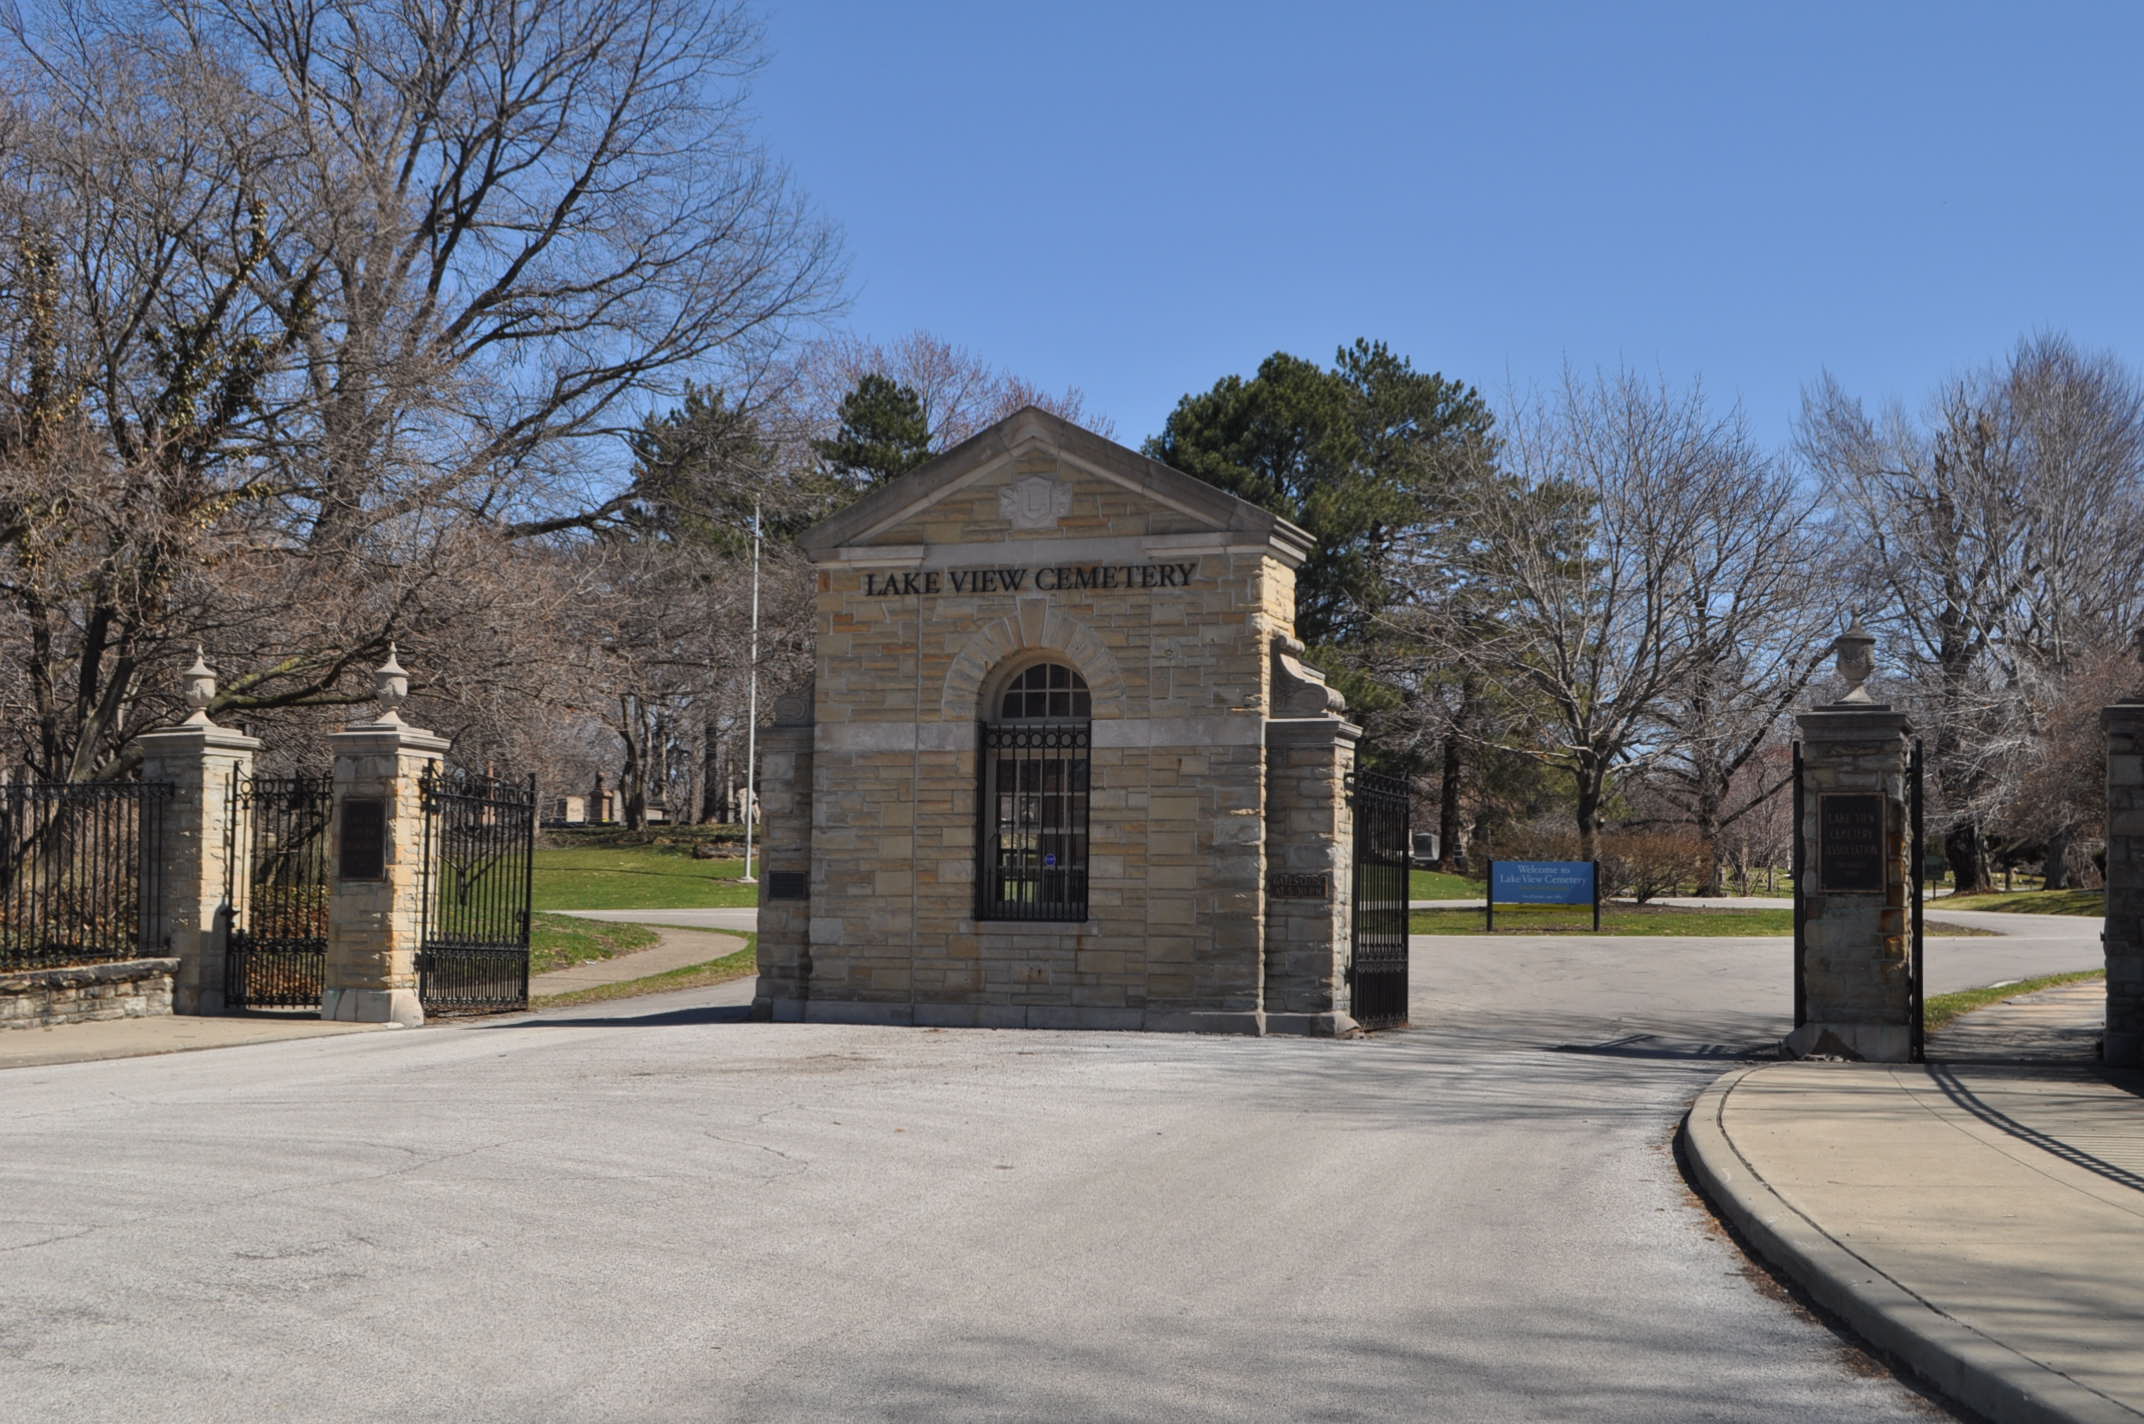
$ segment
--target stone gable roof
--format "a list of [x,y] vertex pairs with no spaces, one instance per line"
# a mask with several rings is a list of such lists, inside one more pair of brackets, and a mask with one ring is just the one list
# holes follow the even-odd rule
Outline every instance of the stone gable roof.
[[1299,563],[1313,545],[1308,533],[1284,518],[1031,405],[1027,406],[901,477],[877,488],[803,534],[799,543],[816,560],[840,550],[864,545],[1037,448],[1046,449],[1063,464],[1131,490],[1243,543],[1266,543],[1291,565]]

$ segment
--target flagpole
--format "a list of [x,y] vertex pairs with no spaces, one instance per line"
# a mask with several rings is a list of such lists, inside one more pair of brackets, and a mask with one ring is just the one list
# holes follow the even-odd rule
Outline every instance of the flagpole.
[[753,521],[753,557],[748,712],[747,781],[745,815],[745,865],[742,883],[757,884],[754,872],[754,835],[757,809],[756,790],[757,666],[759,651],[761,516],[759,498],[755,497]]

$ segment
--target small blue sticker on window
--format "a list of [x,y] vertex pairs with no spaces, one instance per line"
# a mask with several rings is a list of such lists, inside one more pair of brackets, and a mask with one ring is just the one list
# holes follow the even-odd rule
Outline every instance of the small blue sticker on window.
[[1044,858],[1044,864],[1046,868],[1054,867],[1057,863],[1057,856],[1053,853],[1047,853]]

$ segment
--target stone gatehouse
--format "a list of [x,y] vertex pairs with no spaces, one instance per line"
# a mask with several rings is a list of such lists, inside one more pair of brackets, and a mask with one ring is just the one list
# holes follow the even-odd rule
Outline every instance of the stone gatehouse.
[[773,1019],[955,1026],[1123,1028],[1329,1034],[1346,1031],[1350,817],[1346,788],[1360,733],[1293,637],[1295,571],[1310,547],[1304,531],[1243,501],[1031,407],[871,494],[804,536],[817,579],[815,684],[783,703],[761,745],[765,835],[756,1013]]

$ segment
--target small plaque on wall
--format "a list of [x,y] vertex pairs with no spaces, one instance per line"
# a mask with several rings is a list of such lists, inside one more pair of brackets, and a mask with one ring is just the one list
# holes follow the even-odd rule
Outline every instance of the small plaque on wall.
[[1273,872],[1268,878],[1268,895],[1276,899],[1300,899],[1323,900],[1330,898],[1329,877],[1322,873],[1299,873]]
[[808,899],[808,877],[805,872],[793,871],[772,871],[767,875],[767,899],[771,901],[800,901]]
[[1885,887],[1885,863],[1887,840],[1886,798],[1880,793],[1823,793],[1818,800],[1818,891],[1834,893],[1881,893]]
[[378,880],[384,878],[386,804],[382,798],[350,798],[342,801],[338,877],[345,880]]

